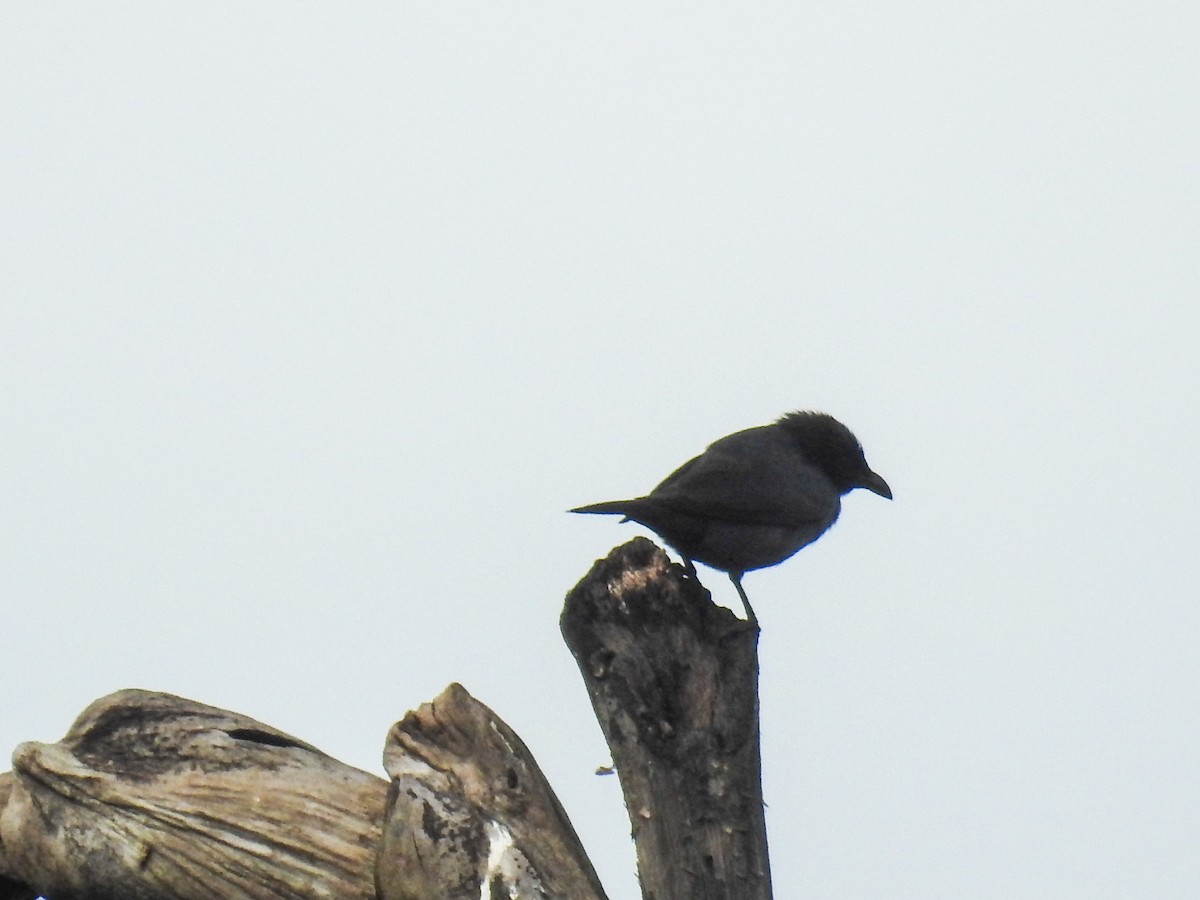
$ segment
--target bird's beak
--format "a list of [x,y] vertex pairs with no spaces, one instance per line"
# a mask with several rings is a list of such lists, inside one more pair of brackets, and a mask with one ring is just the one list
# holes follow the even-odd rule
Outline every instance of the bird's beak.
[[867,475],[859,485],[880,496],[890,500],[892,499],[892,492],[886,481],[880,476],[872,471],[868,471]]

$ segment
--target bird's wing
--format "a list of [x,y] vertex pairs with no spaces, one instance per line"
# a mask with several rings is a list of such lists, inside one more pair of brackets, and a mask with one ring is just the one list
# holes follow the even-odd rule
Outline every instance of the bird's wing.
[[837,514],[840,496],[823,472],[809,464],[784,442],[769,439],[767,435],[755,435],[759,428],[725,437],[710,446],[704,453],[684,464],[654,489],[648,499],[689,515],[738,523],[798,527],[830,521]]

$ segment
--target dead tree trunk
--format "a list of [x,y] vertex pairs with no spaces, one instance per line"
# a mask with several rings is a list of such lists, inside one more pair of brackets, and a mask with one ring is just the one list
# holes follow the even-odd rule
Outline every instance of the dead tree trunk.
[[561,620],[562,632],[579,666],[619,774],[635,841],[643,896],[649,900],[770,900],[771,890],[761,787],[757,691],[757,628],[712,603],[710,595],[650,541],[639,537],[602,559],[568,596]]

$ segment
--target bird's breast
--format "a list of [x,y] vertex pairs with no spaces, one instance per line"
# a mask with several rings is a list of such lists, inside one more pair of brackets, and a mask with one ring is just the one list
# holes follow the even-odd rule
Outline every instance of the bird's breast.
[[821,535],[831,523],[800,527],[733,523],[713,521],[708,523],[702,538],[689,555],[694,559],[719,570],[735,572],[743,572],[775,565],[785,560]]

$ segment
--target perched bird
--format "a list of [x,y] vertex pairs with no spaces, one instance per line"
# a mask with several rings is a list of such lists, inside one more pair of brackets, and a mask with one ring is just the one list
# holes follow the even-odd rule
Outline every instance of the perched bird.
[[700,455],[681,466],[645,497],[582,506],[569,511],[577,513],[617,514],[648,527],[683,556],[690,574],[695,575],[694,560],[727,573],[744,604],[748,621],[757,620],[741,582],[744,572],[779,564],[822,535],[839,516],[841,495],[862,487],[890,500],[893,493],[884,479],[868,467],[860,443],[846,427],[827,414],[805,411],[786,414],[773,424],[740,431],[717,440]]

